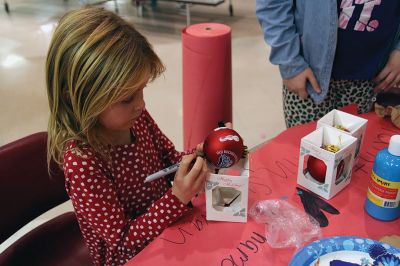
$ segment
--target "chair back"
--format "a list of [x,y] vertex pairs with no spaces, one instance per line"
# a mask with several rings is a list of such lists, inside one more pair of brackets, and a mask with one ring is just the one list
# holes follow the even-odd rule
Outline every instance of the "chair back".
[[79,228],[77,220],[74,212],[66,212],[50,220],[24,235],[10,246],[4,252],[0,253],[0,266],[55,266],[88,266],[93,265],[89,252],[83,241]]
[[68,200],[64,184],[64,176],[62,171],[54,164],[51,168],[51,176],[49,176],[47,168],[46,154],[47,132],[39,132],[0,147],[0,207],[2,215],[0,225],[0,243],[5,240],[30,221],[50,209]]

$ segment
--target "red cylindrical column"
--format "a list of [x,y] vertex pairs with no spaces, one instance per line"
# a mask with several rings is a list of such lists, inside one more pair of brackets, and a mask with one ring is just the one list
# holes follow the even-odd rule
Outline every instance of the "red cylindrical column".
[[203,23],[190,26],[182,30],[183,60],[183,143],[184,149],[190,149],[196,147],[197,144],[203,142],[206,136],[216,127],[218,121],[232,121],[232,77],[231,54],[231,28],[225,25],[216,23]]

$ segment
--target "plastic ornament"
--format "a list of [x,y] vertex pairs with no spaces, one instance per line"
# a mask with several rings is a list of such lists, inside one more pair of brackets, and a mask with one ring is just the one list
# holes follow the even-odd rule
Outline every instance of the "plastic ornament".
[[[307,165],[307,169],[311,176],[317,181],[321,183],[325,183],[325,179],[327,167],[324,161],[315,157],[311,156],[308,158]],[[337,167],[336,180],[342,175],[344,168],[344,160],[340,161],[340,162]]]
[[317,158],[313,156],[308,157],[307,166],[308,171],[313,178],[317,181],[321,183],[325,183],[325,179],[327,166],[326,165],[324,161]]
[[241,136],[234,130],[229,128],[223,127],[214,129],[205,139],[203,148],[204,154],[207,160],[213,165],[218,168],[228,168],[234,165],[240,160],[243,155],[245,150]]

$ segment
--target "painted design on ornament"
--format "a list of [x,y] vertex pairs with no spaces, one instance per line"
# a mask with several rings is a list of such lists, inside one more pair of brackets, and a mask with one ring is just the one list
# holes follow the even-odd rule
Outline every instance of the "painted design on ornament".
[[223,168],[227,168],[233,165],[233,161],[231,160],[230,156],[226,155],[228,154],[222,153],[219,157],[218,163],[218,167]]
[[237,142],[241,141],[240,140],[238,136],[234,135],[226,135],[228,136],[221,137],[220,136],[219,141],[222,142],[233,140]]

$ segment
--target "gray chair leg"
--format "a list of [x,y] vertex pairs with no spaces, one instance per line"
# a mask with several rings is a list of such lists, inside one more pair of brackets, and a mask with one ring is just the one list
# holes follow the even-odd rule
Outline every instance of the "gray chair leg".
[[186,23],[188,27],[191,23],[190,8],[190,4],[188,3],[185,4],[186,10],[186,19],[187,17],[186,22]]
[[137,16],[142,17],[143,15],[143,10],[144,8],[142,3],[140,2],[142,1],[136,0],[136,4]]
[[152,10],[155,10],[157,7],[157,0],[151,0],[151,6]]
[[7,14],[9,14],[10,13],[9,6],[8,2],[5,0],[4,1],[4,7]]
[[229,15],[232,17],[234,14],[232,0],[229,0]]
[[115,12],[118,13],[119,13],[119,10],[117,0],[114,0],[115,6]]

